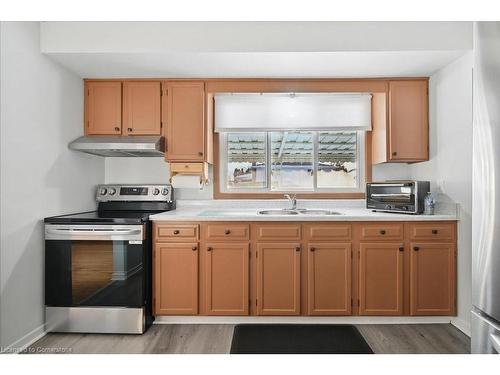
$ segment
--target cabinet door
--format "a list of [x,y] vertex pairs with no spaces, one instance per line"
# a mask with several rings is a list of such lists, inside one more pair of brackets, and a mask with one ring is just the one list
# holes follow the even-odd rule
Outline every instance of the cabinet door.
[[389,84],[389,160],[398,161],[417,161],[428,160],[428,96],[427,89],[428,85],[427,81],[413,80],[415,81],[391,81]]
[[455,288],[456,270],[455,247],[455,243],[432,243],[411,243],[410,272],[410,311],[411,315],[455,315]]
[[126,135],[161,135],[161,130],[160,106],[161,102],[161,89],[160,82],[123,82],[123,133]]
[[198,312],[198,243],[163,243],[161,244],[156,244],[155,253],[155,257],[154,296],[155,300],[154,307],[155,315],[196,315]]
[[258,315],[300,315],[300,268],[301,248],[300,243],[258,243],[257,248],[257,311]]
[[206,136],[204,118],[204,82],[166,82],[167,92],[164,96],[166,103],[165,121],[166,125],[166,138],[167,146],[166,157],[167,161],[205,161],[205,142]]
[[205,292],[207,315],[248,315],[249,299],[249,243],[210,243],[206,245],[205,268]]
[[310,243],[308,247],[308,310],[309,315],[351,315],[351,243]]
[[101,82],[86,82],[85,109],[86,135],[120,135],[122,131],[122,97],[121,82],[110,82],[105,81]]
[[403,260],[404,248],[402,243],[360,243],[360,263],[359,270],[360,274],[359,283],[359,315],[402,315],[403,311]]

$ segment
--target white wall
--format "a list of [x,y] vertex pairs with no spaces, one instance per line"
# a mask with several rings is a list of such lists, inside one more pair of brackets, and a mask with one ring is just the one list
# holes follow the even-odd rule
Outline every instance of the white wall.
[[458,308],[458,313],[456,325],[470,333],[471,288],[472,204],[472,51],[462,57],[431,76],[429,89],[430,143],[430,161],[409,165],[410,174],[414,179],[431,180],[431,190],[437,193],[437,200],[446,200],[450,199],[460,205],[460,220],[458,224],[458,296],[457,300]]
[[0,120],[1,191],[0,294],[0,347],[22,346],[43,332],[44,278],[44,264],[43,217],[94,208],[94,186],[104,180],[104,162],[102,158],[69,151],[67,144],[82,133],[83,89],[81,79],[56,64],[40,53],[39,40],[39,23],[1,22],[0,27],[0,70],[1,89]]

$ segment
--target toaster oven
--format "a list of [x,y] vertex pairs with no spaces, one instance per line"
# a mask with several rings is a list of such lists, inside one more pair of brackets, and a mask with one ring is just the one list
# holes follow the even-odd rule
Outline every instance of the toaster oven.
[[424,210],[424,200],[426,195],[430,190],[430,181],[408,181],[391,181],[367,183],[366,188],[366,207],[375,211],[379,211],[414,214],[421,214]]

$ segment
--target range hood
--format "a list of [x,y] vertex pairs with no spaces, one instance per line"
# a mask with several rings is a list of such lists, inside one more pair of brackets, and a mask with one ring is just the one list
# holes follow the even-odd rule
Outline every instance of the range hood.
[[160,157],[164,156],[165,146],[164,138],[161,136],[83,136],[78,138],[69,144],[69,149],[95,155],[106,157]]

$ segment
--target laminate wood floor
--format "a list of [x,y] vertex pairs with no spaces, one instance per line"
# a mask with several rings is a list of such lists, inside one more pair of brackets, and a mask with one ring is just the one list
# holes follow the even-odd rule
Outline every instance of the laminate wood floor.
[[[60,352],[79,354],[109,353],[124,354],[148,353],[193,354],[220,354],[229,353],[234,325],[216,324],[208,325],[154,325],[143,335],[89,334],[72,334],[50,333],[32,345],[29,349],[30,353],[43,352],[51,352],[50,348],[58,348]],[[357,325],[358,329],[376,354],[394,354],[399,353],[414,354],[462,354],[470,352],[470,338],[450,324],[403,324],[401,325]]]

